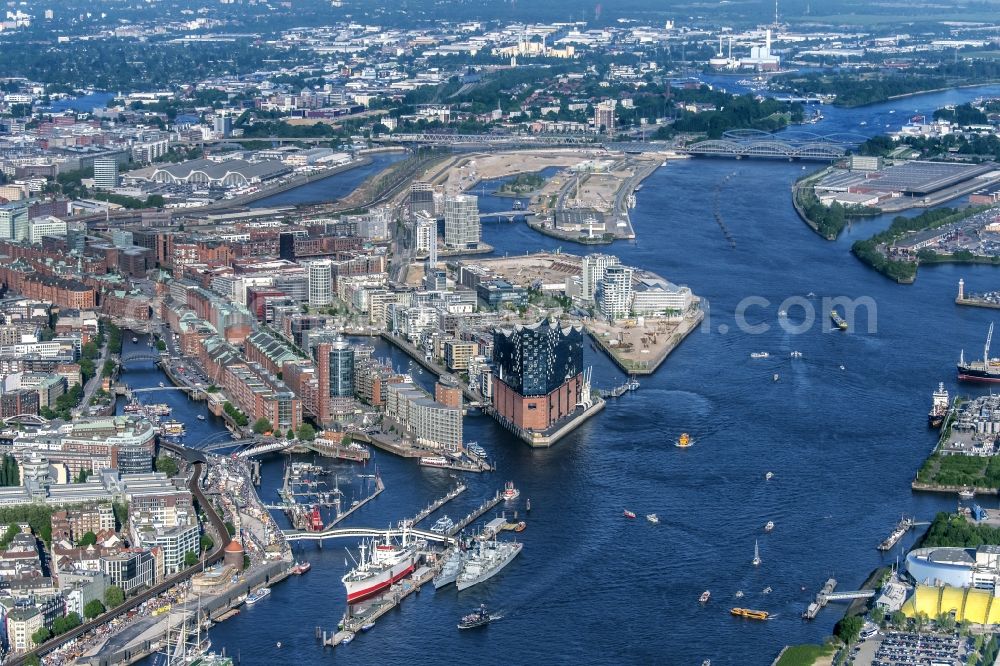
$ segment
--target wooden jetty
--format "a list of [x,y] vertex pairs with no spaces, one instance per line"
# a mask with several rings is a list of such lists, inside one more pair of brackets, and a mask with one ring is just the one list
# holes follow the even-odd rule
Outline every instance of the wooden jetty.
[[431,503],[412,518],[408,523],[414,526],[435,511],[464,492],[468,488],[463,484],[459,484],[443,497]]

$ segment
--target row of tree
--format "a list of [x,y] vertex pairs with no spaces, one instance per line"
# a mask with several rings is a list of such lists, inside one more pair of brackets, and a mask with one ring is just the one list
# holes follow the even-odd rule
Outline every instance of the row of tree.
[[0,461],[0,486],[5,487],[16,486],[21,485],[19,467],[16,459],[13,455],[5,454]]

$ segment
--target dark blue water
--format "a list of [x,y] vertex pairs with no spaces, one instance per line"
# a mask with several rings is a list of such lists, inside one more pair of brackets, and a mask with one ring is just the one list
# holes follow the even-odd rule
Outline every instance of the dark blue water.
[[262,208],[328,202],[347,196],[369,178],[377,174],[390,165],[405,158],[405,153],[397,152],[373,154],[371,163],[313,182],[303,186],[267,197],[247,205],[251,208]]
[[[344,571],[343,543],[297,547],[297,556],[313,562],[312,572],[278,585],[269,598],[210,631],[213,643],[250,664],[317,663],[330,658],[351,663],[440,663],[443,659],[495,663],[659,663],[768,664],[785,643],[823,641],[843,608],[834,603],[809,624],[799,615],[826,578],[836,576],[845,590],[857,587],[874,567],[892,562],[902,549],[884,555],[874,549],[903,512],[924,519],[955,506],[955,498],[911,493],[908,484],[935,441],[925,422],[931,392],[941,380],[954,392],[954,364],[960,349],[978,350],[994,311],[954,306],[958,278],[979,290],[995,289],[999,275],[989,266],[943,266],[921,269],[916,285],[898,286],[866,268],[849,254],[850,243],[888,224],[888,219],[865,220],[831,244],[804,226],[790,205],[789,187],[802,173],[801,165],[787,162],[687,160],[657,170],[639,194],[633,220],[638,240],[610,248],[626,262],[689,285],[710,303],[710,322],[688,339],[638,391],[619,400],[550,450],[531,450],[483,416],[466,419],[466,440],[477,440],[497,459],[497,473],[462,477],[471,490],[443,510],[455,518],[511,478],[533,503],[522,555],[492,581],[463,592],[426,588],[379,621],[375,629],[332,655],[316,644],[314,627],[333,628],[346,606],[339,579]],[[386,492],[351,519],[350,524],[380,526],[410,515],[453,485],[452,474],[376,453],[374,458],[387,484]],[[872,298],[874,333],[834,333],[816,300],[817,323],[799,336],[780,329],[776,312],[784,298],[809,294]],[[539,236],[522,225],[486,225],[483,238],[501,254],[574,246]],[[827,121],[839,127],[898,108],[930,108],[975,97],[983,91],[959,91],[865,110],[830,110]],[[455,630],[458,616],[484,601],[507,612],[505,620],[476,633]],[[771,327],[758,335],[737,332],[735,309],[749,295],[768,300],[748,318]],[[597,385],[611,386],[622,375],[587,347]],[[737,620],[727,610],[737,604],[774,613],[766,624]],[[270,498],[280,481],[280,460],[265,464],[262,495]],[[622,508],[661,516],[659,526],[622,519]],[[737,244],[731,248],[712,216],[718,184],[719,210]],[[696,446],[682,451],[671,444],[683,430],[696,437]],[[398,366],[409,365],[405,356],[380,344],[378,349]],[[754,538],[760,540],[761,567],[752,567]],[[714,596],[704,608],[696,600],[705,588]],[[767,360],[750,360],[753,351],[770,351]],[[761,530],[768,519],[777,524],[770,535]],[[788,359],[792,349],[804,352],[801,361]]]
[[[161,381],[167,389],[137,393],[136,398],[144,404],[164,403],[170,406],[173,411],[170,417],[185,422],[186,434],[183,443],[188,446],[200,448],[214,443],[227,441],[231,439],[222,419],[214,416],[207,409],[207,403],[190,400],[185,392],[173,389],[170,381],[162,371],[151,361],[132,361],[127,364],[126,372],[122,374],[122,381],[128,384],[132,389],[151,388],[158,389]],[[133,344],[127,331],[123,341],[123,355],[133,351],[148,351],[148,337],[144,335],[137,335],[138,342]],[[125,403],[121,398],[116,405],[116,413],[121,413]],[[206,416],[204,421],[196,419],[199,414]]]

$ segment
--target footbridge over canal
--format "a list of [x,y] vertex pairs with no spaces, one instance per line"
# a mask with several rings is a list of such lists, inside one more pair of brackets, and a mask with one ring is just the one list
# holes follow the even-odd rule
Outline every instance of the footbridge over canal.
[[401,537],[405,534],[411,536],[442,543],[451,544],[456,543],[456,538],[429,531],[412,528],[384,530],[360,527],[334,528],[313,532],[301,530],[283,530],[283,535],[287,541],[319,541],[336,538],[348,538],[355,539],[369,537],[379,538],[384,537]]

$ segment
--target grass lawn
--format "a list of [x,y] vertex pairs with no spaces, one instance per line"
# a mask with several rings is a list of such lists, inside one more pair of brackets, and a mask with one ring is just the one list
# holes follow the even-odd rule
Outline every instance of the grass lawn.
[[[803,644],[801,645],[790,646],[782,655],[776,666],[813,666],[819,660],[823,658],[832,656],[835,651],[834,647],[829,645]],[[828,662],[828,659],[823,659],[824,664]]]

